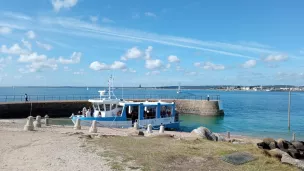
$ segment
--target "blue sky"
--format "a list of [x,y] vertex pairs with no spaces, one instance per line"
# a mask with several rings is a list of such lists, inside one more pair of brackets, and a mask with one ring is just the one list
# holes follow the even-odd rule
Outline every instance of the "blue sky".
[[304,85],[304,44],[303,1],[294,1],[292,3],[285,1],[216,1],[146,1],[136,0],[132,1],[96,0],[9,0],[0,0],[0,86],[35,85],[105,86],[108,75],[113,73],[116,86],[136,86],[140,85],[144,86],[183,85],[260,85],[285,84]]

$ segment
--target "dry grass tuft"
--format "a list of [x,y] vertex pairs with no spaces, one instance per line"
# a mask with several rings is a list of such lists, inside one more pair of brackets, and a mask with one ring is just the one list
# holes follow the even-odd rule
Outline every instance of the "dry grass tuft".
[[[239,144],[237,145],[225,142],[216,142],[205,140],[180,140],[169,137],[164,136],[160,137],[145,137],[141,138],[131,137],[101,137],[86,141],[96,144],[95,147],[105,150],[98,155],[110,159],[110,164],[113,170],[123,170],[126,168],[138,170],[139,168],[144,171],[153,170],[198,170],[219,170],[224,171],[228,170],[245,171],[277,171],[281,170],[288,171],[298,170],[294,167],[282,164],[277,159],[266,156],[264,152],[253,145],[249,144]],[[258,159],[242,165],[236,166],[225,162],[220,159],[222,155],[238,152],[248,152],[254,155]]]

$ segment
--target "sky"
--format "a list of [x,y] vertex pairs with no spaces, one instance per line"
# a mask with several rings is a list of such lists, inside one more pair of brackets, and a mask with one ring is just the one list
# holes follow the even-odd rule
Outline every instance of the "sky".
[[111,0],[0,0],[0,86],[106,86],[108,77],[112,74],[114,78],[114,86],[152,86],[187,85],[272,85],[277,84],[304,85],[304,9],[304,1],[298,0],[291,2],[286,1],[268,0],[245,1],[241,0],[221,1],[189,0],[163,1],[157,0],[153,1],[131,0],[127,1]]

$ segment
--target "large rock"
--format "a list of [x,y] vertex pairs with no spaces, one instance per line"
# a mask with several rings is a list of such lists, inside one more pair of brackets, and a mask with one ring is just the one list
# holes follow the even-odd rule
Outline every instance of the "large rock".
[[284,154],[288,155],[289,154],[277,148],[275,149],[274,149],[266,151],[271,157],[275,157],[279,159],[281,159],[283,154]]
[[264,142],[259,142],[261,143],[257,143],[258,148],[263,149],[270,150],[270,148],[268,144]]
[[291,142],[294,147],[298,150],[304,150],[304,145],[303,141],[294,141],[292,142]]
[[223,137],[218,133],[214,133],[212,134],[216,137],[216,141],[225,141],[225,138]]
[[273,142],[277,142],[272,138],[264,138],[263,141],[264,142],[267,144],[269,144]]
[[287,154],[283,154],[281,160],[282,163],[285,163],[293,165],[301,169],[302,170],[304,170],[304,161],[303,161],[296,159],[293,158]]
[[288,149],[288,154],[292,157],[296,159],[299,159],[300,157],[300,152],[298,150],[294,149]]
[[257,144],[259,148],[264,149],[273,149],[278,148],[277,142],[273,139],[271,138],[264,138],[262,142]]
[[204,127],[199,127],[199,128],[192,130],[191,135],[206,139],[214,141],[216,141],[216,137],[208,128]]
[[283,149],[288,149],[288,143],[286,142],[289,142],[283,139],[278,139],[277,142],[278,148]]

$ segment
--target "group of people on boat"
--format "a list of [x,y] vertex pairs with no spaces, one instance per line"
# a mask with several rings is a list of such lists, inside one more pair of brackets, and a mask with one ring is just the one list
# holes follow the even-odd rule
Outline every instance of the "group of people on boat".
[[[93,110],[90,106],[88,109],[85,107],[83,107],[82,111],[78,111],[78,115],[82,115],[84,117],[95,117],[94,114],[94,108]],[[98,117],[101,117],[101,112],[99,112]]]

